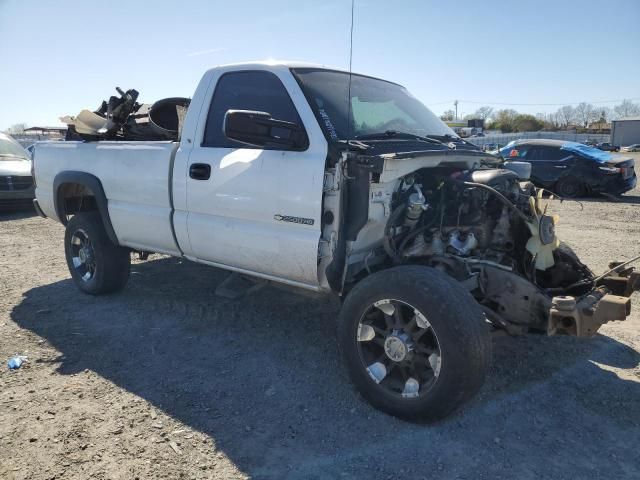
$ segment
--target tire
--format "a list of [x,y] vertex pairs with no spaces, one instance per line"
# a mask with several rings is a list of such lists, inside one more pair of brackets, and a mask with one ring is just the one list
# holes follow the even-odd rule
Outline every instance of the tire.
[[555,188],[555,192],[559,195],[564,198],[575,198],[580,197],[585,195],[586,189],[584,185],[580,180],[576,178],[571,176],[567,176],[560,179],[556,182]]
[[100,216],[97,212],[77,213],[67,224],[65,234],[65,253],[68,267],[74,282],[79,289],[85,293],[93,295],[105,294],[121,290],[127,284],[130,268],[130,255],[129,250],[113,244],[109,238],[106,232]]
[[[375,407],[387,413],[409,421],[432,422],[446,417],[476,394],[483,384],[490,366],[492,345],[488,325],[482,310],[467,290],[447,275],[429,267],[417,266],[400,266],[376,273],[362,280],[347,296],[339,316],[338,339],[341,353],[352,382],[364,398]],[[373,306],[383,300],[396,301],[394,309],[405,310],[401,316],[413,315],[414,331],[411,336],[401,333],[415,350],[399,361],[391,359],[397,352],[390,350],[389,333],[381,345],[380,330],[377,310],[385,305]],[[433,353],[428,357],[432,378],[426,381],[420,376],[417,387],[409,385],[415,374],[406,379],[406,373],[412,370],[403,363],[419,365],[418,350],[434,351],[433,343],[437,344],[439,357],[432,363]],[[378,381],[380,370],[365,357],[377,348],[382,349],[381,356],[388,356],[377,363],[390,364],[384,371],[390,373]],[[418,315],[412,312],[412,308],[420,312],[428,327],[424,329],[415,326]],[[365,324],[371,320],[371,329],[376,328],[376,337],[367,341],[370,332]],[[430,337],[431,347],[420,345],[424,337]],[[425,377],[429,376],[428,366],[421,369]],[[388,321],[389,316],[383,313],[384,321]],[[402,382],[406,382],[401,393]],[[423,336],[415,341],[418,334]]]

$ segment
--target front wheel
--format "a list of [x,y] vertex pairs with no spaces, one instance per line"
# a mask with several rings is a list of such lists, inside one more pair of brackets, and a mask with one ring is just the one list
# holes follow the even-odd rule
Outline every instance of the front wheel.
[[491,360],[491,339],[483,312],[468,291],[445,274],[431,268],[419,266],[401,266],[377,273],[361,281],[347,296],[340,314],[338,337],[343,357],[351,379],[365,399],[378,409],[407,420],[428,422],[444,418],[472,397],[484,382]]
[[127,284],[130,267],[130,254],[128,250],[113,244],[107,234],[99,214],[95,212],[88,213],[78,213],[70,220],[66,227],[65,238],[65,253],[68,267],[74,282],[81,291],[94,295],[109,293],[122,289]]

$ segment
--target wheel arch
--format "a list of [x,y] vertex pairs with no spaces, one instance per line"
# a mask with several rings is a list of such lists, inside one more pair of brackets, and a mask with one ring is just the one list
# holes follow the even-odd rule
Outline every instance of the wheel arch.
[[77,213],[79,210],[71,212],[68,210],[69,204],[68,200],[79,196],[93,198],[95,202],[95,209],[92,204],[89,210],[97,210],[100,216],[109,239],[116,245],[120,245],[111,222],[108,207],[108,201],[101,182],[97,177],[87,172],[75,171],[64,171],[57,174],[54,180],[53,190],[54,194],[53,198],[55,211],[60,222],[65,225],[68,223],[67,215]]

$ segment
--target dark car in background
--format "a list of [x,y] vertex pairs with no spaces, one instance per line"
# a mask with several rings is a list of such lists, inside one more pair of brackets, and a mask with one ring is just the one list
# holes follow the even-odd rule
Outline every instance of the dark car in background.
[[634,188],[637,181],[633,159],[619,155],[615,155],[583,144],[568,141],[539,139],[541,140],[525,140],[513,141],[499,151],[504,159],[527,161],[532,164],[531,181],[536,185],[547,189],[563,197],[572,198],[597,193],[619,195]]
[[31,170],[32,162],[27,152],[19,143],[9,136],[4,134],[0,133],[0,209],[31,205],[35,196],[33,180]]
[[608,142],[602,142],[604,143],[599,143],[594,146],[597,148],[603,151],[610,151],[615,152],[619,151],[620,147],[615,146]]

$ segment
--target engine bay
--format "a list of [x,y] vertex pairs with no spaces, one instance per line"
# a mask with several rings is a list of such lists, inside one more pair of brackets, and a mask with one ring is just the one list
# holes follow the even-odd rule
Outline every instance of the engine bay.
[[390,217],[386,231],[385,250],[395,261],[413,257],[449,256],[480,261],[507,268],[524,276],[541,288],[566,288],[575,283],[592,278],[592,273],[585,267],[572,262],[570,270],[566,268],[567,259],[558,250],[560,243],[555,234],[555,225],[559,218],[547,213],[548,203],[530,182],[520,182],[516,173],[505,169],[492,169],[464,171],[437,168],[418,171],[414,175],[403,178],[401,186],[397,193],[397,206]]
[[[627,296],[614,299],[612,294],[624,295],[582,263],[571,247],[559,240],[555,232],[559,218],[551,212],[552,198],[526,180],[526,175],[505,167],[465,169],[455,166],[438,166],[419,169],[399,178],[391,197],[384,227],[382,246],[374,248],[361,263],[361,268],[370,273],[376,269],[405,264],[420,264],[440,270],[463,284],[483,308],[488,321],[495,327],[514,335],[534,331],[590,336],[606,321],[625,317],[629,302]],[[633,269],[619,268],[612,275],[627,280]]]

